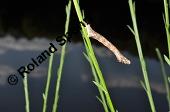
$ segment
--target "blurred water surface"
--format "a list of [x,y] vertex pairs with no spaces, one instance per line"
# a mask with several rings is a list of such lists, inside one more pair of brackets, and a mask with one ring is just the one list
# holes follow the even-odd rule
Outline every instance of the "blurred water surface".
[[[12,35],[7,35],[0,39],[0,100],[1,98],[0,106],[0,110],[5,112],[9,112],[13,111],[18,112],[24,112],[24,92],[22,82],[22,77],[17,73],[17,69],[21,66],[26,65],[31,62],[31,58],[33,58],[49,47],[49,43],[51,42],[55,43],[55,40],[51,40],[44,38],[36,38],[29,40],[25,38],[15,39]],[[132,64],[130,65],[126,65],[116,62],[115,56],[106,48],[102,46],[97,46],[93,44],[94,49],[102,71],[110,92],[111,97],[113,102],[117,108],[120,112],[135,111],[142,112],[149,111],[149,106],[147,98],[143,88],[141,88],[140,81],[142,78],[142,74],[140,66],[138,57],[133,55],[127,51],[122,51],[123,54],[131,60]],[[59,111],[69,112],[79,112],[77,111],[86,112],[103,111],[102,105],[98,102],[95,96],[99,94],[94,84],[92,83],[93,79],[90,66],[88,62],[85,58],[83,54],[85,51],[84,45],[80,42],[72,42],[67,44],[66,57],[64,65],[64,71],[62,76],[60,96],[59,105]],[[42,107],[42,93],[44,90],[47,75],[48,63],[48,59],[46,61],[29,74],[28,75],[29,80],[30,104],[31,111],[41,111]],[[166,111],[168,110],[162,76],[160,69],[160,64],[158,60],[154,58],[150,58],[146,57],[147,65],[149,73],[149,77],[152,87],[153,94],[156,107],[158,111]],[[58,50],[55,54],[55,58],[53,64],[53,71],[52,82],[51,84],[48,105],[48,111],[51,111],[51,109],[54,97],[55,82],[57,77],[56,72],[59,65],[59,62],[61,50],[61,46],[56,44]],[[16,74],[19,79],[18,85],[14,86],[9,85],[7,81],[7,77],[12,74]],[[166,64],[167,73],[170,73],[169,67]]]

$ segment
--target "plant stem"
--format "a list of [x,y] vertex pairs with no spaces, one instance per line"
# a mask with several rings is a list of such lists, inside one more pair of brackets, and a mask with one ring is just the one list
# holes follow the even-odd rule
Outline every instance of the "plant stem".
[[[57,112],[58,103],[59,97],[59,92],[61,79],[63,67],[65,56],[65,54],[66,44],[62,47],[61,56],[59,68],[57,74],[58,76],[56,85],[55,96],[54,101],[53,108],[52,112]],[[66,16],[65,31],[65,35],[68,31],[70,18],[71,8],[71,2],[73,1],[69,0],[69,2],[67,6],[66,7]]]
[[[115,112],[115,110],[112,103],[109,93],[106,86],[105,81],[104,79],[98,63],[96,58],[92,47],[91,44],[90,40],[87,33],[86,29],[81,25],[83,38],[84,38],[84,42],[86,45],[86,51],[88,52],[88,56],[92,63],[96,71],[97,75],[98,76],[100,81],[99,81],[101,85],[106,91],[105,93],[104,91],[106,98],[107,104],[111,112]],[[73,0],[73,1],[76,11],[79,21],[80,22],[84,21],[83,20],[83,19],[79,5],[77,1],[78,0]]]
[[158,57],[160,61],[162,74],[163,76],[165,86],[166,90],[166,96],[168,104],[169,110],[170,112],[170,93],[169,86],[168,79],[165,69],[164,63],[160,52],[158,48],[156,48],[156,52]]
[[23,83],[24,87],[25,97],[25,105],[26,103],[25,108],[26,112],[30,112],[29,105],[30,107],[29,102],[29,95],[28,88],[28,84],[27,79],[28,81],[27,75],[28,74],[24,73]]
[[154,102],[152,96],[150,85],[147,72],[146,68],[146,64],[143,56],[142,49],[140,42],[138,30],[137,25],[135,11],[135,4],[131,2],[133,1],[131,0],[129,0],[129,4],[131,16],[133,25],[134,33],[136,34],[134,34],[137,46],[139,56],[140,60],[140,62],[143,74],[145,87],[146,88],[146,92],[149,99],[149,101],[151,108],[152,112],[156,112]]
[[165,15],[164,22],[166,31],[167,39],[168,48],[169,58],[170,60],[170,35],[169,26],[170,28],[169,21],[169,16],[168,5],[167,0],[164,0],[164,7]]
[[49,59],[48,73],[46,85],[45,89],[45,93],[43,93],[43,102],[44,100],[43,105],[43,112],[46,112],[47,105],[48,97],[49,88],[51,80],[51,77],[52,65],[54,54],[52,53]]

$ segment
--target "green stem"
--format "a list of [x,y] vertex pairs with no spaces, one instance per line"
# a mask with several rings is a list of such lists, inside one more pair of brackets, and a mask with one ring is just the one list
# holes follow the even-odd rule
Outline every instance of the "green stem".
[[163,75],[164,83],[166,90],[166,97],[168,102],[169,112],[170,110],[170,93],[169,86],[168,79],[165,69],[164,63],[160,52],[158,48],[156,48],[156,52],[158,57],[160,61],[162,74]]
[[139,56],[140,60],[140,62],[143,74],[145,87],[146,88],[146,92],[149,99],[149,101],[151,108],[152,112],[156,112],[154,103],[152,95],[149,81],[147,72],[146,68],[146,64],[143,56],[142,49],[140,42],[138,30],[137,25],[135,11],[135,4],[131,2],[133,1],[131,0],[129,0],[129,4],[131,16],[132,20],[135,38],[137,46]]
[[167,0],[164,0],[164,7],[165,15],[165,19],[164,23],[165,21],[165,26],[167,38],[168,50],[169,56],[169,60],[170,58],[170,35],[169,26],[170,28],[169,21],[169,16],[168,5]]
[[[102,104],[105,112],[109,112],[108,109],[106,102],[106,101],[103,91],[99,88],[98,88],[100,96],[101,96]],[[91,60],[90,60],[88,56],[85,55],[90,64],[92,71],[95,82],[100,83],[100,82],[96,73],[96,71]],[[87,47],[85,43],[86,49]],[[85,41],[84,38],[83,40]],[[88,53],[90,52],[86,52]],[[90,54],[88,54],[88,55],[89,55]]]
[[23,82],[25,95],[25,104],[26,102],[25,108],[26,112],[30,112],[29,105],[29,95],[28,88],[28,84],[27,79],[28,81],[27,74],[24,74]]
[[[58,103],[59,97],[59,92],[61,79],[63,67],[65,56],[66,44],[62,47],[61,56],[59,68],[57,74],[58,76],[56,85],[55,96],[54,101],[53,108],[52,112],[57,112]],[[69,2],[67,6],[66,7],[66,16],[65,31],[65,35],[68,31],[70,18],[71,8],[71,0],[69,0]]]
[[[90,53],[88,53],[89,58],[92,62],[98,76],[100,81],[101,86],[106,90],[105,97],[106,95],[106,100],[109,108],[111,112],[115,112],[115,110],[112,103],[109,93],[106,86],[105,81],[104,79],[98,63],[96,58],[92,47],[91,44],[89,37],[87,36],[87,32],[85,28],[81,25],[82,30],[82,34],[85,40],[86,41],[84,41],[86,45],[87,43],[87,47],[86,51]],[[83,19],[79,5],[77,1],[78,0],[73,0],[73,1],[76,11],[79,21],[80,22],[84,21],[83,20]]]
[[48,95],[49,88],[51,80],[51,77],[52,65],[54,54],[52,53],[49,59],[48,73],[47,80],[46,84],[45,93],[43,93],[43,102],[44,100],[43,105],[43,112],[46,112],[47,105]]

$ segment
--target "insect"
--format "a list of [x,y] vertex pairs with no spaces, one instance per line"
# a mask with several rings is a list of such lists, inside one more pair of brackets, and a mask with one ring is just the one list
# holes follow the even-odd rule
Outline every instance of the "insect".
[[80,22],[84,25],[82,26],[85,26],[86,30],[87,30],[88,36],[98,41],[108,48],[109,49],[114,53],[119,63],[120,62],[124,64],[130,64],[131,63],[129,59],[128,59],[120,53],[120,51],[110,42],[103,36],[92,29],[90,25],[83,21],[84,22]]

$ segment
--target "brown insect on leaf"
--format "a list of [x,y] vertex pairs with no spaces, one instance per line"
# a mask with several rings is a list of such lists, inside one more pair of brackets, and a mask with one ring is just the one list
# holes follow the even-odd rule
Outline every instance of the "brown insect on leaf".
[[119,63],[120,62],[126,64],[130,64],[131,63],[129,59],[128,59],[120,53],[120,51],[110,42],[103,36],[98,33],[92,29],[90,25],[85,22],[82,22],[86,29],[89,37],[90,37],[98,41],[108,48],[109,49],[114,53]]

